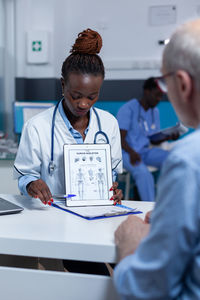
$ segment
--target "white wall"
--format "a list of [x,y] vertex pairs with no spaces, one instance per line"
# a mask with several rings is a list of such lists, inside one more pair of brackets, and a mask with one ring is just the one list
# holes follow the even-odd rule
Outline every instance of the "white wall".
[[[161,56],[163,46],[158,45],[158,40],[168,38],[175,27],[189,19],[200,17],[200,0],[194,0],[102,0],[100,1],[90,0],[16,0],[16,41],[17,77],[27,77],[31,78],[46,77],[60,77],[60,71],[62,63],[68,54],[71,47],[79,32],[89,27],[98,31],[103,36],[103,46],[101,54],[107,68],[106,77],[112,79],[144,78],[150,75],[157,75],[159,72],[159,63]],[[44,30],[50,32],[50,39],[49,46],[50,56],[48,64],[40,65],[32,65],[26,63],[26,32],[32,30]],[[158,26],[149,26],[149,17],[148,19],[149,7],[158,5],[176,5],[176,22],[173,24]],[[134,65],[138,60],[140,63],[139,67]],[[147,64],[151,61],[151,65]]]

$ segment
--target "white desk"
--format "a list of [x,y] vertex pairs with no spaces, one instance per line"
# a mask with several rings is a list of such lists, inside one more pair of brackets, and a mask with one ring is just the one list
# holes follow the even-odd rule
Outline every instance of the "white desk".
[[[52,207],[44,206],[39,200],[31,199],[22,196],[4,195],[0,196],[24,207],[24,211],[19,214],[12,215],[0,216],[0,253],[5,254],[42,257],[67,259],[115,263],[117,258],[116,249],[114,242],[114,232],[120,223],[127,218],[125,216],[89,221],[79,217]],[[96,299],[118,299],[113,288],[111,278],[103,276],[91,275],[86,275],[49,271],[29,270],[0,267],[1,295],[4,294],[3,300],[11,300],[15,296],[16,299],[42,299],[48,295],[48,300],[72,299]],[[154,203],[146,202],[124,201],[124,204],[132,207],[136,207],[144,213],[137,216],[143,217],[147,211],[152,209]],[[14,285],[15,292],[9,294],[6,289]],[[23,284],[24,290],[18,283],[23,280],[27,282]],[[87,286],[90,292],[86,295]],[[9,284],[13,280],[12,285]]]

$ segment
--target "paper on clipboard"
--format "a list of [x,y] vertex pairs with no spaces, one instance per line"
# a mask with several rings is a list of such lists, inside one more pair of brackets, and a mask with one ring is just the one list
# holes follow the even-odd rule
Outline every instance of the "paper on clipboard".
[[66,199],[66,205],[70,206],[103,205],[112,205],[113,203],[110,199],[112,196],[112,192],[109,190],[112,185],[112,172],[111,163],[110,144],[72,144],[70,145],[64,145],[64,155],[65,175],[65,179],[66,193],[74,194],[77,196],[70,199]]
[[122,216],[130,214],[139,214],[143,212],[137,210],[137,208],[131,208],[123,205],[117,204],[116,206],[112,205],[106,206],[108,205],[102,206],[91,206],[71,207],[67,207],[63,204],[55,202],[55,203],[50,204],[53,206],[62,210],[73,214],[83,218],[85,219],[92,220],[96,219],[112,217],[117,216]]
[[85,217],[91,217],[108,216],[124,214],[131,212],[136,210],[136,208],[132,209],[118,206],[110,205],[112,206],[94,206],[76,207],[71,207],[70,210],[71,211],[79,214]]

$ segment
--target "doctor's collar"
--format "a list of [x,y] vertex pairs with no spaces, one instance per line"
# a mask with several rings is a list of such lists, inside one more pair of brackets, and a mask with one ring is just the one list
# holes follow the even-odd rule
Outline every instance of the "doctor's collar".
[[[59,104],[58,109],[60,114],[64,121],[64,122],[66,125],[68,129],[68,130],[73,131],[71,130],[75,130],[71,124],[65,113],[63,108],[62,101]],[[88,130],[90,125],[91,119],[91,112],[92,108],[90,108],[89,113],[89,122],[88,126],[85,131],[87,133]]]

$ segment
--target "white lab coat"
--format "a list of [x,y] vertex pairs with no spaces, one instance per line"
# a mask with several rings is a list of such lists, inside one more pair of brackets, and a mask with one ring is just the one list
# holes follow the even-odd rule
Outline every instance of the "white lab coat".
[[[14,178],[16,179],[23,175],[31,175],[46,182],[50,189],[52,194],[65,194],[64,170],[63,147],[64,144],[74,144],[76,142],[66,126],[62,117],[58,109],[56,113],[54,135],[54,162],[56,166],[52,175],[49,175],[48,166],[51,159],[51,130],[54,107],[52,107],[28,120],[24,126],[17,155],[15,161]],[[111,147],[112,169],[113,169],[117,166],[116,170],[117,174],[122,172],[122,160],[120,135],[118,123],[114,116],[107,112],[99,109],[96,109],[101,123],[102,131],[107,134]],[[93,110],[91,110],[91,118],[88,132],[84,141],[84,143],[93,143],[95,134],[99,130],[96,116]],[[106,143],[104,136],[102,135],[98,135],[97,142],[103,143],[102,137]]]

